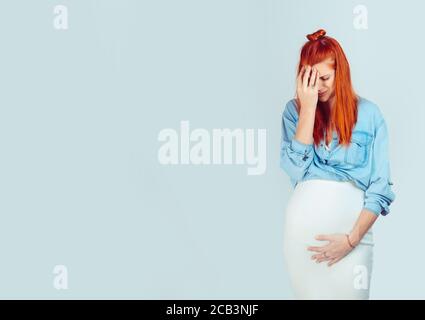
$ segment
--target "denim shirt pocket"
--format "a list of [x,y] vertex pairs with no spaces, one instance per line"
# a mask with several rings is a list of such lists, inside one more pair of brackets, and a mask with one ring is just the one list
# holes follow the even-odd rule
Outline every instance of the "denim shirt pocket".
[[365,131],[353,131],[352,134],[350,146],[346,148],[345,157],[344,162],[351,166],[360,167],[364,167],[367,163],[369,159],[370,155],[370,148],[373,138],[372,134]]

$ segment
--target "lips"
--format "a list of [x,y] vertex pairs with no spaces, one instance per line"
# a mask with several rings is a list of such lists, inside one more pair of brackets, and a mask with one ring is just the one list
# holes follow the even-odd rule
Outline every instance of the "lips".
[[319,93],[319,96],[322,96],[327,93],[325,92],[321,93]]

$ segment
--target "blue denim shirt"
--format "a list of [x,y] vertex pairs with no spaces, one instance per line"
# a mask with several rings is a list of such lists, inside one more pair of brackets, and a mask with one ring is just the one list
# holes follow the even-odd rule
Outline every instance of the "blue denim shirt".
[[395,199],[395,195],[391,189],[392,182],[390,176],[388,137],[387,125],[378,106],[365,98],[360,97],[358,105],[358,119],[352,133],[352,139],[349,147],[343,146],[338,143],[337,131],[333,131],[333,139],[328,149],[323,139],[318,147],[313,144],[304,144],[294,138],[298,120],[295,99],[290,100],[286,105],[282,115],[282,133],[280,157],[280,166],[289,176],[294,189],[298,182],[311,179],[324,179],[342,181],[353,181],[355,185],[365,192],[364,207],[378,216],[381,214],[385,216],[390,212],[389,206]]

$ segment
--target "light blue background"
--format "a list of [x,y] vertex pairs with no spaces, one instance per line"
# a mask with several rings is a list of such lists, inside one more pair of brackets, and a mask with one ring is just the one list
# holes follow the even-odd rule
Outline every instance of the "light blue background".
[[[306,34],[321,28],[340,41],[349,59],[356,92],[380,105],[389,128],[392,178],[397,198],[388,216],[379,218],[375,225],[375,260],[371,290],[371,299],[425,299],[425,269],[423,228],[425,219],[421,164],[424,156],[424,43],[423,38],[425,5],[420,1],[376,1],[180,0],[146,1],[130,0],[28,1],[8,0],[0,3],[0,298],[31,298],[252,299],[291,299],[292,295],[282,253],[282,237],[284,209],[291,192],[289,179],[278,166],[283,104],[293,97],[296,62]],[[244,165],[200,166],[161,166],[157,159],[159,131],[165,128],[179,129],[180,120],[189,120],[192,128],[267,128],[267,172],[262,176],[248,176]],[[65,4],[69,11],[69,29],[61,32],[53,28],[53,6]],[[368,7],[368,31],[353,28],[353,8],[360,3]],[[68,291],[53,288],[53,267],[60,264],[68,267]]]

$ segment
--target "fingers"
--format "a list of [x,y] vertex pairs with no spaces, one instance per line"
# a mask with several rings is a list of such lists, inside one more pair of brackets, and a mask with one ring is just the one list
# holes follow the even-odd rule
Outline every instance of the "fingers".
[[323,258],[323,254],[313,254],[315,255],[311,256],[311,259],[315,260],[313,259],[317,259],[320,260],[318,259]]
[[319,82],[318,80],[320,76],[320,75],[319,71],[315,68],[314,70],[315,72],[313,86],[313,88],[317,89],[318,87],[318,82]]
[[311,257],[312,260],[316,259],[316,263],[320,263],[324,261],[329,261],[328,264],[328,266],[331,266],[339,261],[344,257],[342,256],[334,257],[326,256],[325,258],[321,252],[320,254],[316,254]]
[[329,267],[336,263],[342,259],[342,257],[340,257],[338,258],[332,259],[328,264]]
[[318,84],[319,73],[317,69],[309,65],[304,65],[299,73],[297,77],[297,87],[307,89],[307,87],[317,88]]
[[311,71],[311,66],[308,65],[305,70],[303,77],[302,84],[304,89],[307,89],[309,81],[309,79],[308,81]]
[[316,263],[320,263],[324,261],[329,261],[327,260],[331,261],[335,259],[334,258],[329,256],[323,256],[323,254],[316,254],[311,257],[312,260],[317,259],[316,262]]
[[324,247],[311,246],[307,248],[309,251],[322,252],[324,249]]
[[297,87],[300,88],[302,87],[302,78],[304,74],[306,66],[304,65],[301,69],[297,77]]
[[309,85],[310,87],[314,87],[316,82],[317,74],[318,73],[316,68],[313,67],[312,69],[311,76],[309,80]]
[[331,237],[332,236],[326,235],[318,235],[314,238],[317,240],[325,240],[330,241],[332,240]]

